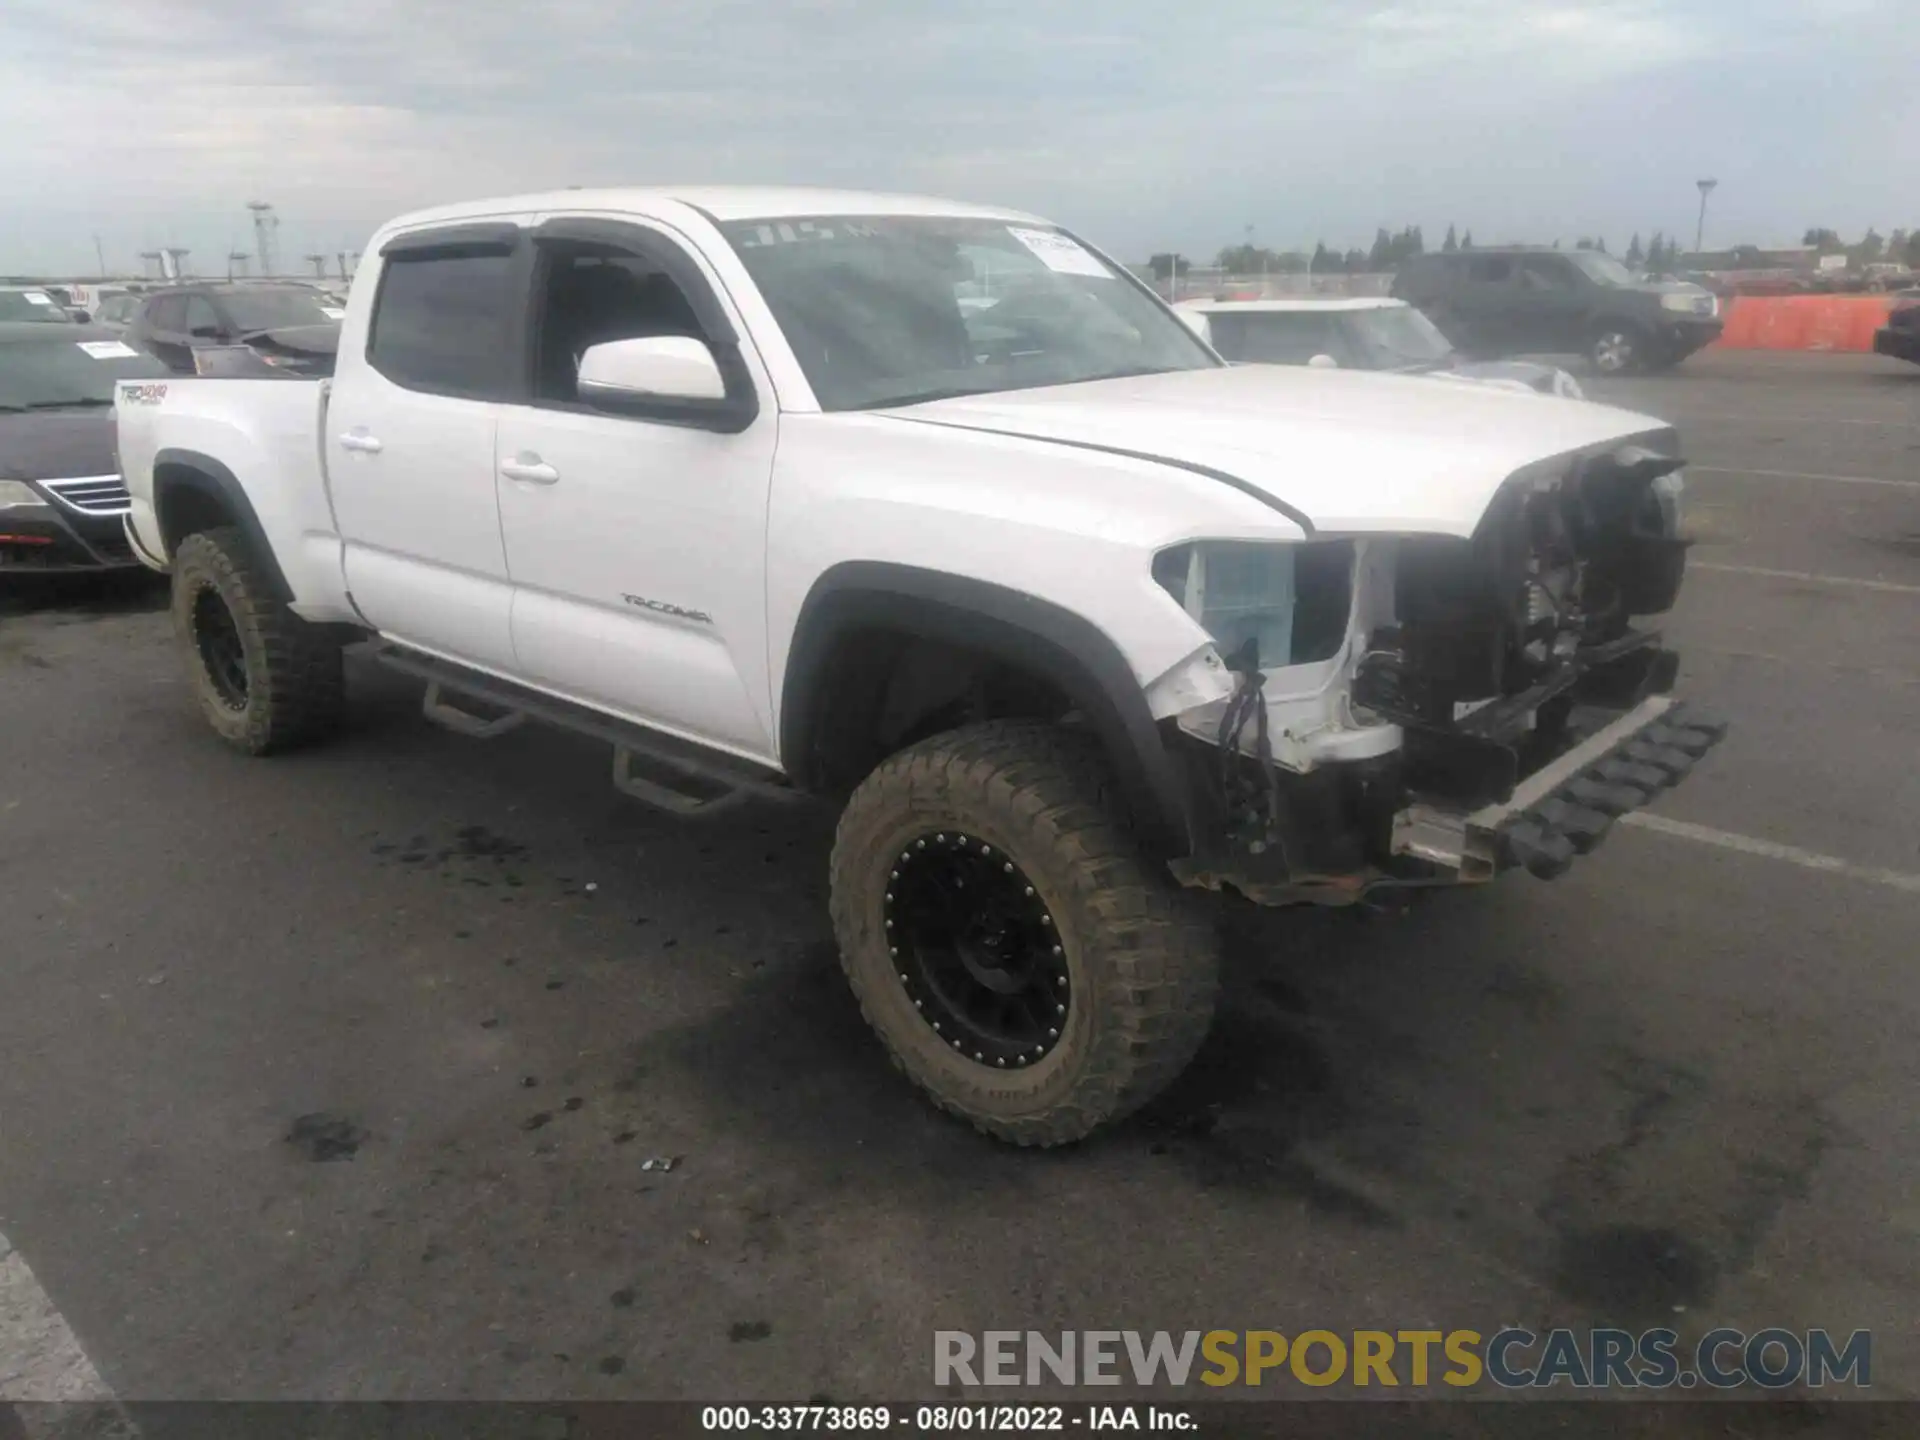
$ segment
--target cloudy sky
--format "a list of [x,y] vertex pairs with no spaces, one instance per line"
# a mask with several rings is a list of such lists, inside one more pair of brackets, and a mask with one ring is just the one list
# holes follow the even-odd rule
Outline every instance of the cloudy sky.
[[92,270],[96,233],[116,268],[163,243],[190,246],[202,270],[251,238],[245,202],[265,198],[279,209],[281,254],[350,249],[392,212],[447,200],[576,183],[785,182],[920,190],[1037,209],[1133,259],[1167,247],[1207,255],[1247,233],[1274,247],[1368,243],[1376,226],[1420,222],[1432,244],[1455,221],[1483,241],[1602,234],[1618,252],[1634,230],[1693,232],[1699,175],[1716,176],[1708,239],[1796,240],[1806,227],[1920,226],[1920,0],[1020,0],[294,0],[0,0],[0,272]]

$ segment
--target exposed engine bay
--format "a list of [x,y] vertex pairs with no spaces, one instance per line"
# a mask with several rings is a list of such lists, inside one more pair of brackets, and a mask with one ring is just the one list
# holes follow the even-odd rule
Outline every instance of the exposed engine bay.
[[[1400,542],[1394,572],[1395,620],[1376,628],[1354,674],[1353,703],[1409,731],[1409,786],[1417,792],[1474,804],[1505,797],[1526,767],[1502,765],[1499,753],[1551,746],[1578,700],[1620,706],[1671,686],[1678,658],[1660,648],[1658,631],[1633,629],[1632,620],[1671,609],[1683,577],[1688,540],[1679,532],[1676,478],[1680,459],[1633,447],[1584,460],[1562,477],[1518,477],[1497,497],[1471,540],[1416,536]],[[1482,742],[1435,749],[1430,739]]]

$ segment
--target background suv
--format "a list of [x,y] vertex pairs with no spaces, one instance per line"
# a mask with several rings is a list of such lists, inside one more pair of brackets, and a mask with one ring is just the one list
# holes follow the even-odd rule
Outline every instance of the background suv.
[[1266,363],[1355,368],[1473,380],[1575,399],[1584,398],[1573,376],[1555,366],[1522,360],[1465,361],[1444,334],[1423,314],[1405,302],[1387,297],[1288,298],[1270,300],[1182,302],[1176,309],[1225,359],[1237,363]]
[[1920,364],[1920,292],[1915,292],[1911,298],[1903,298],[1895,303],[1888,316],[1887,324],[1875,332],[1874,349],[1876,353]]
[[1525,353],[1582,353],[1599,373],[1643,372],[1669,368],[1719,337],[1722,328],[1716,296],[1687,282],[1642,280],[1615,259],[1598,252],[1516,247],[1426,254],[1407,260],[1396,276],[1390,293],[1419,307],[1463,352],[1488,357]]

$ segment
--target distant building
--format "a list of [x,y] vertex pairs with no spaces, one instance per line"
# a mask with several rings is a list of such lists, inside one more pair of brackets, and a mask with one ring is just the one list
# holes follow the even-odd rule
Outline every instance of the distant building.
[[1749,245],[1737,245],[1725,250],[1682,254],[1675,260],[1673,269],[1709,272],[1760,269],[1775,270],[1812,271],[1817,268],[1819,249],[1813,246],[1786,246],[1764,247]]

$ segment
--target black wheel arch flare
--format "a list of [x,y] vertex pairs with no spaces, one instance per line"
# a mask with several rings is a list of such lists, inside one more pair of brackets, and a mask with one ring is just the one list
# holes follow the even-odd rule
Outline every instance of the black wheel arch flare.
[[242,530],[255,559],[270,583],[274,599],[284,602],[292,600],[292,593],[272,547],[245,490],[227,465],[198,451],[164,447],[154,457],[152,497],[156,517],[168,559],[188,532],[174,530],[168,519],[183,492],[194,493],[218,508],[226,521]]
[[878,628],[963,646],[1053,680],[1085,716],[1115,774],[1143,847],[1157,859],[1170,860],[1192,852],[1192,821],[1185,787],[1150,710],[1142,687],[1113,639],[1088,620],[1058,605],[991,582],[890,562],[850,561],[831,567],[816,580],[801,608],[784,673],[779,726],[781,764],[803,788],[824,788],[819,748],[830,709],[830,661],[839,642],[852,632]]

